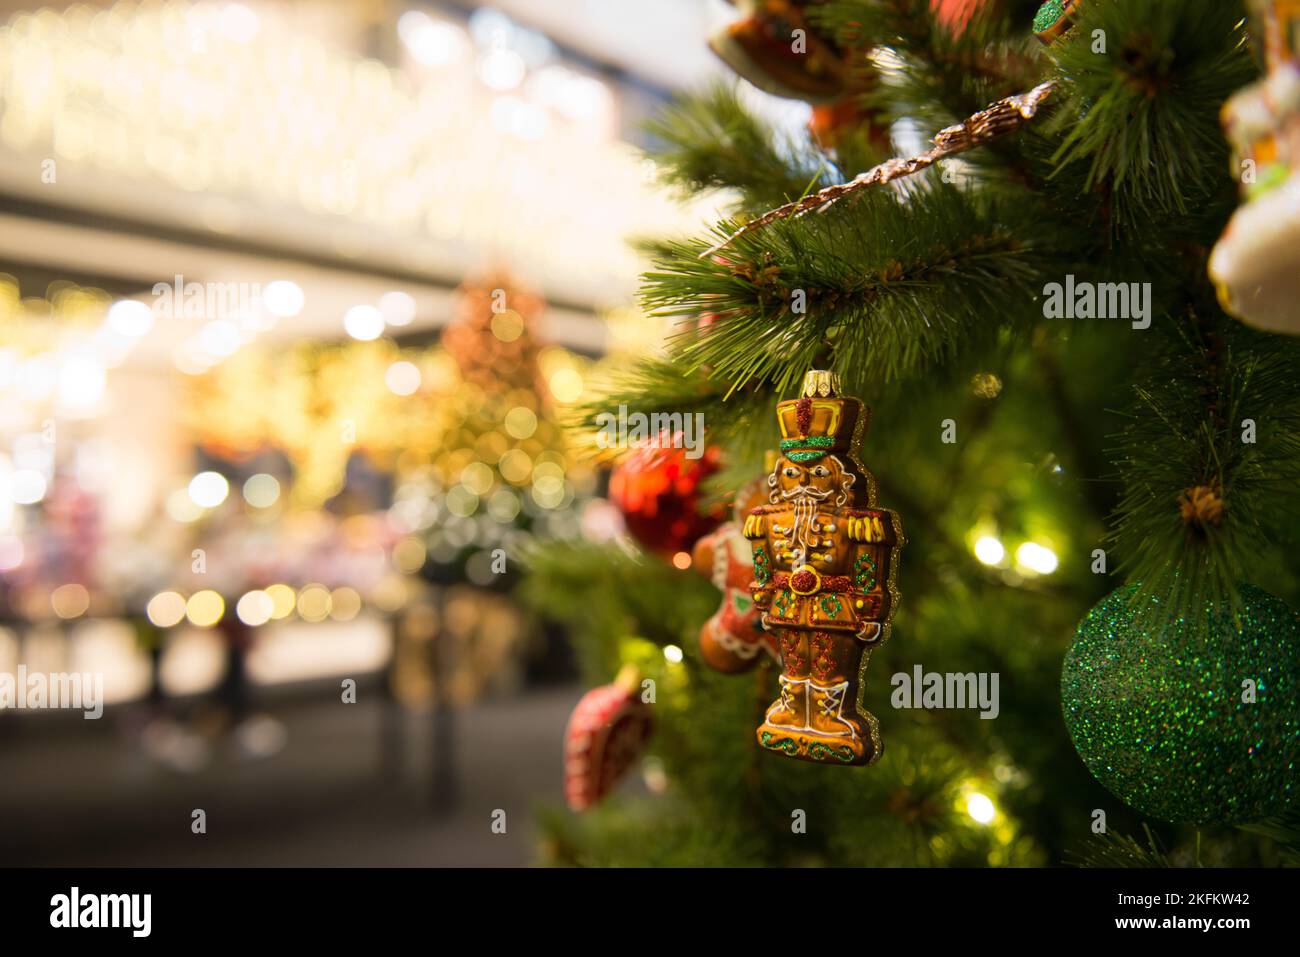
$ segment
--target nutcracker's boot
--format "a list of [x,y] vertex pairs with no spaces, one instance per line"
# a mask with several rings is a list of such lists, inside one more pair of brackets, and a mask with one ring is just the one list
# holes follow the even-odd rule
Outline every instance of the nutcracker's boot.
[[768,709],[764,723],[766,727],[783,730],[802,730],[807,728],[809,700],[809,678],[797,679],[783,674],[779,677],[780,687],[780,697]]
[[805,733],[808,757],[813,760],[831,763],[854,764],[870,763],[876,754],[875,729],[872,723],[858,714],[853,696],[853,687],[848,681],[827,686],[809,682],[809,728]]
[[760,733],[764,730],[781,732],[800,731],[807,727],[808,713],[808,635],[799,629],[782,628],[777,631],[782,661],[782,673],[779,678],[780,684],[780,697],[768,708]]
[[855,675],[858,658],[853,638],[819,633],[813,638],[813,678],[809,686],[809,734],[822,744],[821,749],[810,744],[809,753],[814,759],[856,764],[870,761],[874,754],[874,729],[870,721],[858,714],[856,706],[856,681],[850,679],[850,675]]

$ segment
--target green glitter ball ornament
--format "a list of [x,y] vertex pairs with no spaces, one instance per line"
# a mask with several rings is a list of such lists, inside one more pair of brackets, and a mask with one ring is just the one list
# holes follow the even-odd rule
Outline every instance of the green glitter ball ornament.
[[1284,812],[1296,797],[1295,770],[1300,758],[1300,618],[1282,601],[1253,586],[1241,587],[1243,606],[1236,621],[1228,609],[1202,608],[1195,623],[1179,617],[1157,632],[1137,627],[1130,601],[1138,588],[1132,584],[1110,594],[1086,615],[1065,658],[1061,684],[1064,718],[1077,751],[1094,777],[1117,797],[1144,814],[1163,821],[1200,824],[1248,822]]

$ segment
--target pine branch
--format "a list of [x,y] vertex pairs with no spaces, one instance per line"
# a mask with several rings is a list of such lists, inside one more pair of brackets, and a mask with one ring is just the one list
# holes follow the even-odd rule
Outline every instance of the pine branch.
[[843,46],[886,46],[893,54],[888,72],[889,88],[876,102],[894,118],[921,122],[930,129],[938,129],[992,101],[1031,87],[1042,80],[1042,62],[1035,44],[1029,43],[1023,24],[998,4],[983,7],[956,35],[936,20],[929,0],[832,0],[811,9],[813,21],[835,33]]
[[[1158,597],[1177,608],[1199,607],[1208,602],[1235,602],[1238,585],[1251,578],[1277,529],[1294,517],[1293,490],[1300,477],[1300,399],[1293,388],[1300,374],[1300,344],[1256,333],[1206,306],[1171,328],[1152,360],[1146,378],[1134,388],[1138,406],[1130,412],[1112,452],[1125,484],[1112,538],[1120,553],[1120,569],[1142,585],[1134,607],[1149,606],[1148,597]],[[1255,442],[1248,441],[1247,420],[1254,422]]]
[[953,355],[977,337],[1007,326],[1024,325],[1038,317],[1036,279],[1048,256],[1037,222],[1023,208],[987,201],[933,178],[910,194],[872,193],[818,215],[779,222],[759,233],[742,236],[724,256],[702,261],[700,241],[663,244],[655,269],[644,277],[642,301],[655,315],[692,321],[709,312],[718,319],[705,329],[686,329],[671,341],[669,357],[676,366],[726,382],[732,391],[754,382],[767,383],[788,396],[808,368],[827,353],[849,389],[914,375],[929,363]]
[[1295,867],[1300,866],[1300,810],[1294,810],[1282,816],[1254,824],[1239,825],[1239,830],[1257,836],[1265,838],[1275,844],[1280,858],[1288,866]]
[[1074,866],[1088,868],[1169,868],[1173,866],[1166,853],[1148,826],[1142,825],[1146,840],[1144,844],[1129,836],[1111,832],[1093,836],[1091,840],[1082,850],[1067,855],[1066,862]]
[[843,183],[834,184],[773,209],[744,224],[700,254],[700,258],[707,258],[730,246],[739,238],[767,227],[772,223],[814,211],[825,212],[832,204],[876,186],[882,186],[924,171],[943,159],[965,153],[1018,130],[1036,115],[1041,105],[1051,94],[1053,88],[1051,82],[1042,84],[1030,91],[1000,100],[986,107],[960,123],[942,130],[935,136],[931,147],[922,153],[906,158],[891,158]]
[[710,444],[727,446],[729,454],[724,482],[735,488],[738,477],[750,478],[762,465],[764,452],[773,446],[777,438],[771,412],[778,395],[773,383],[755,381],[730,395],[725,382],[710,378],[703,369],[688,371],[664,358],[641,358],[629,366],[611,372],[604,382],[593,385],[596,396],[586,403],[573,409],[572,417],[566,424],[575,430],[594,433],[600,425],[597,417],[626,405],[628,412],[702,414]]
[[1065,104],[1056,114],[1065,132],[1056,156],[1062,176],[1068,164],[1087,162],[1087,173],[1078,184],[1081,194],[1104,186],[1113,193],[1115,223],[1134,229],[1144,227],[1150,220],[1169,213],[1185,214],[1225,184],[1228,150],[1220,129],[1219,112],[1224,100],[1252,78],[1256,71],[1241,28],[1245,13],[1239,0],[1131,0],[1082,4],[1075,29],[1050,47]]
[[807,143],[781,138],[744,107],[733,84],[717,83],[700,93],[681,97],[647,125],[647,132],[661,142],[652,150],[662,181],[684,194],[727,189],[738,190],[739,210],[762,210],[800,197],[811,188],[819,188],[832,182],[835,171],[823,156]]

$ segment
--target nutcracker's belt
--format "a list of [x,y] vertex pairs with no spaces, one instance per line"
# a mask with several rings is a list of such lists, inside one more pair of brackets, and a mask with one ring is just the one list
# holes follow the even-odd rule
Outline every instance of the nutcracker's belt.
[[[837,575],[839,576],[819,576],[819,586],[812,594],[823,592],[844,593],[853,590],[853,582],[849,576]],[[788,586],[791,575],[786,573],[779,573],[774,576],[772,584],[776,588],[783,588]]]

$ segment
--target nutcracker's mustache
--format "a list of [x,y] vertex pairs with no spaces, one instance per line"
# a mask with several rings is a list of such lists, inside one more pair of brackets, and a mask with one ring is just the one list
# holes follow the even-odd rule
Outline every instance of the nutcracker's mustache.
[[819,501],[826,499],[832,493],[830,489],[822,490],[809,486],[797,486],[781,493],[783,498],[796,500],[803,499],[813,499]]
[[831,490],[821,490],[808,486],[798,486],[781,492],[782,497],[793,504],[793,522],[791,542],[795,556],[795,566],[800,565],[806,560],[808,549],[816,547],[818,543],[816,518],[821,504],[830,494]]

